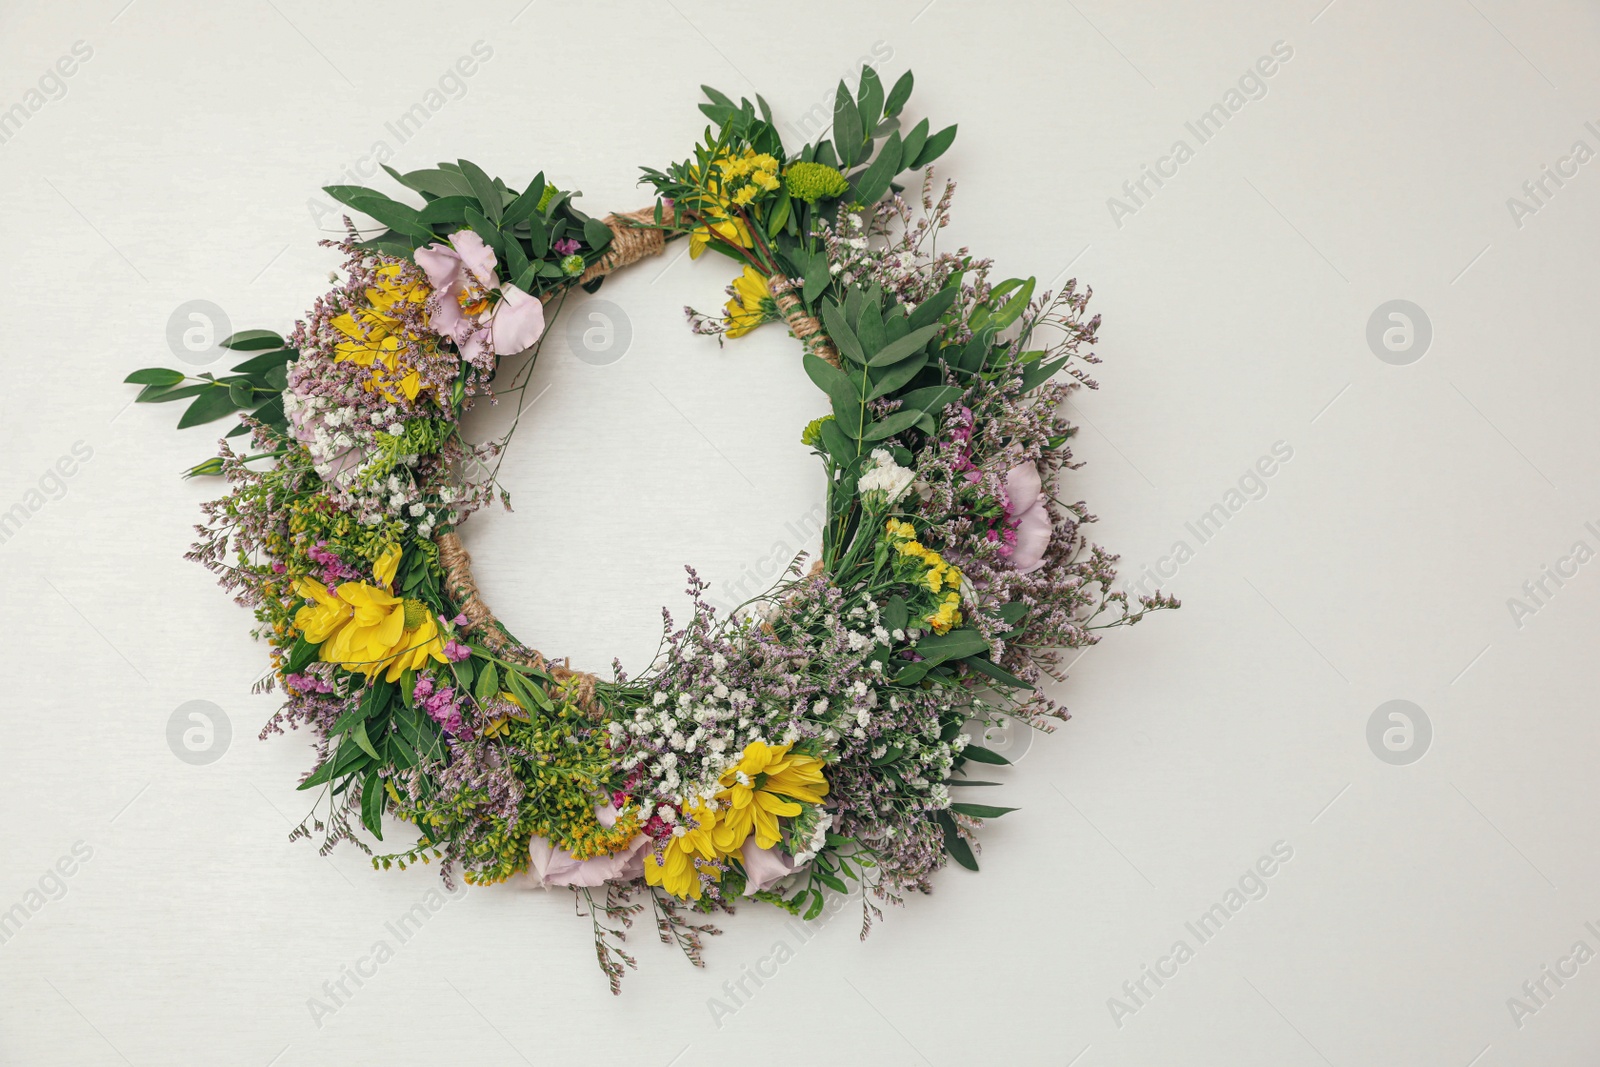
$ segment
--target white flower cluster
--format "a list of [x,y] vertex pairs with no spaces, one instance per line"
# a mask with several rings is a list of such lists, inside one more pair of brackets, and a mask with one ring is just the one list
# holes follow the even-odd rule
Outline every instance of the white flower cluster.
[[414,470],[423,457],[418,453],[397,451],[407,431],[402,412],[393,403],[367,414],[328,396],[300,396],[292,390],[283,391],[284,414],[310,456],[316,473],[326,483],[331,499],[369,526],[385,519],[398,519],[410,525],[421,539],[430,537],[438,525],[459,522],[459,513],[451,507],[459,492],[446,486],[430,499],[420,486]]
[[871,452],[872,465],[866,468],[859,477],[858,490],[864,497],[867,492],[880,491],[885,494],[885,504],[893,504],[913,482],[915,475],[913,471],[899,465],[887,450],[880,448]]
[[[707,687],[700,691],[655,691],[650,704],[636,708],[630,720],[613,722],[609,728],[615,741],[624,745],[630,735],[642,742],[621,759],[620,766],[627,772],[643,765],[645,773],[636,793],[659,804],[655,813],[670,822],[678,807],[696,801],[709,802],[721,788],[718,778],[739,761],[746,746],[757,741],[791,745],[799,736],[791,727],[772,737],[773,724],[791,719],[789,708],[763,705],[742,689],[731,689],[714,672]],[[721,652],[710,652],[713,672],[725,671],[728,662]],[[681,655],[689,662],[708,653],[691,645]],[[648,806],[641,817],[647,820],[651,814]]]

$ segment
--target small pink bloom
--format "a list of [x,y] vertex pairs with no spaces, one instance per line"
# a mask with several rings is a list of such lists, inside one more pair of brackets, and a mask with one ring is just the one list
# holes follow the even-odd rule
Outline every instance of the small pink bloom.
[[1042,481],[1036,464],[1030,461],[1012,468],[1006,475],[1006,490],[1009,500],[1007,514],[1015,532],[1015,541],[1010,554],[1010,562],[1020,573],[1030,573],[1042,566],[1054,531],[1042,487]]
[[[453,340],[466,360],[476,363],[486,352],[507,356],[523,351],[537,341],[545,328],[541,301],[511,284],[501,284],[496,273],[496,255],[474,231],[462,230],[450,235],[448,246],[435,242],[415,251],[414,260],[422,268],[436,292],[430,303],[431,322],[439,332]],[[498,301],[490,296],[498,291]]]

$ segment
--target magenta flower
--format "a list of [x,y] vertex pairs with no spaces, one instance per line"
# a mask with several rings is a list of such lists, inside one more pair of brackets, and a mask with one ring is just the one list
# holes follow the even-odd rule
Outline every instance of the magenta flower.
[[1007,521],[1015,530],[1015,542],[1009,557],[1013,566],[1021,573],[1030,573],[1042,566],[1053,532],[1053,524],[1046,505],[1046,497],[1042,490],[1042,481],[1036,464],[1030,461],[1012,468],[1006,475]]
[[478,234],[468,229],[451,234],[448,245],[433,243],[415,251],[415,259],[436,291],[429,304],[432,326],[455,342],[465,360],[477,363],[485,353],[508,355],[523,351],[537,341],[545,328],[541,301],[511,284],[501,284],[496,273],[497,257]]

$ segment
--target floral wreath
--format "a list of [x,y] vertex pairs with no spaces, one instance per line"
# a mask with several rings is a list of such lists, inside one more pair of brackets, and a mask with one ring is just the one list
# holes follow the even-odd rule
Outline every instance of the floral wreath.
[[[955,185],[936,189],[930,166],[957,133],[900,119],[914,82],[908,71],[888,92],[869,66],[854,93],[839,83],[830,138],[788,152],[762,99],[737,102],[707,87],[709,128],[689,159],[642,175],[658,197],[651,209],[593,219],[541,173],[520,190],[465,160],[391,176],[423,202],[410,205],[360,185],[325,190],[380,229],[345,226],[343,273],[287,336],[251,329],[221,343],[246,357],[226,375],[151,368],[128,375],[144,403],[189,400],[180,429],[245,412],[216,455],[188,473],[225,477],[229,493],[208,505],[192,552],[255,616],[272,661],[261,685],[287,697],[261,736],[303,726],[315,737],[316,763],[299,784],[319,797],[291,838],[321,835],[323,851],[347,840],[383,868],[441,859],[445,880],[569,887],[583,899],[613,993],[633,959],[623,948],[627,930],[648,902],[660,935],[699,965],[706,917],[747,897],[813,920],[832,895],[860,887],[865,931],[950,860],[975,871],[981,822],[1014,809],[969,801],[973,765],[1009,762],[970,736],[1011,720],[1048,732],[1067,712],[1035,687],[1041,676],[1063,677],[1059,657],[1176,600],[1113,591],[1116,558],[1082,536],[1092,514],[1053,495],[1058,473],[1073,468],[1063,401],[1089,378],[1099,317],[1085,318],[1089,289],[1036,294],[1034,278],[990,282],[990,261],[936,248]],[[460,432],[464,413],[525,389],[550,321],[575,286],[593,293],[609,274],[687,236],[692,257],[714,250],[740,267],[721,316],[687,313],[696,333],[735,337],[780,320],[802,344],[805,368],[830,408],[800,433],[827,473],[827,515],[819,559],[795,561],[775,586],[719,618],[691,568],[689,620],[679,627],[666,612],[660,655],[646,671],[604,679],[544,656],[512,636],[481,599],[456,527],[499,495],[494,473],[510,437],[472,444]],[[359,830],[379,841],[400,822],[416,840],[380,856]],[[920,210],[896,179],[921,171]]]

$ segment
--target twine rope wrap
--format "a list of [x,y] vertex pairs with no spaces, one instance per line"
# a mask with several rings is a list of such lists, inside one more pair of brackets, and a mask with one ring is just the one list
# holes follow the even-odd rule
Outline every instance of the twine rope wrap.
[[806,311],[792,281],[786,277],[775,274],[768,279],[768,289],[779,312],[795,337],[800,340],[806,352],[823,359],[836,368],[840,368],[840,357],[837,349],[825,333],[820,322]]

